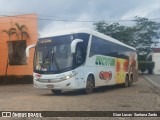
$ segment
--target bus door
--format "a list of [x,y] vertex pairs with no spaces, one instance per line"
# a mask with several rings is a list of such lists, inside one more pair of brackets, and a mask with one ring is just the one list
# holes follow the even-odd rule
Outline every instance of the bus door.
[[84,72],[83,74],[84,70],[83,64],[85,59],[83,54],[85,54],[83,52],[82,43],[78,43],[76,48],[75,57],[75,64],[77,68],[76,71],[77,69],[76,73],[77,71],[76,79],[77,83],[76,81],[78,87],[82,87],[84,83]]

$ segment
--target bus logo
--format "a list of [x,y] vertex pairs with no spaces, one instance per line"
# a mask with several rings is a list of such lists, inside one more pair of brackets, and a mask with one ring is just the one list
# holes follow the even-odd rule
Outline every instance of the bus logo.
[[96,65],[107,66],[115,66],[115,59],[114,58],[101,56],[97,56],[96,59],[95,63]]
[[99,74],[99,78],[102,80],[108,80],[106,81],[111,80],[112,76],[112,72],[110,70],[109,72],[105,71],[101,71]]

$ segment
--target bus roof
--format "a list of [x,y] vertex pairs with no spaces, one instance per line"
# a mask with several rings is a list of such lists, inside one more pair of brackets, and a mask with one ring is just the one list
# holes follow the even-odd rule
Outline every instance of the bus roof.
[[57,32],[52,35],[44,36],[39,39],[45,38],[57,36],[70,34],[81,33],[86,33],[99,37],[105,39],[103,40],[111,41],[111,42],[119,44],[126,47],[130,48],[134,50],[137,50],[135,48],[125,44],[109,36],[105,35],[101,33],[88,28],[81,28],[77,29],[73,29],[59,32]]

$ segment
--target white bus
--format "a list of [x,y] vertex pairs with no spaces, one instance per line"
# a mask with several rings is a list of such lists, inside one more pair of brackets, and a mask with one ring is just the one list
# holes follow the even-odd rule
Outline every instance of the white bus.
[[34,62],[34,71],[33,76],[34,86],[38,88],[42,88],[49,89],[55,94],[60,94],[62,90],[71,90],[84,89],[86,93],[91,93],[95,87],[111,85],[122,84],[126,87],[131,86],[132,82],[137,81],[138,77],[138,73],[137,58],[136,49],[108,36],[102,34],[98,32],[88,29],[77,29],[79,30],[74,30],[56,34],[50,37],[45,37],[39,39],[36,45],[27,46],[26,53],[29,57],[29,48],[35,47]]

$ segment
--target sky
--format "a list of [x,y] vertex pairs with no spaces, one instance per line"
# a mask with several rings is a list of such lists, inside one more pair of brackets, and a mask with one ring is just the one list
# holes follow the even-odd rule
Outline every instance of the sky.
[[[160,18],[160,0],[0,0],[1,1],[0,6],[0,15],[13,15],[26,14],[35,13],[37,14],[39,19],[50,19],[48,20],[38,20],[38,31],[40,35],[44,36],[48,34],[54,34],[54,32],[60,31],[66,29],[71,29],[83,27],[92,28],[93,30],[93,23],[92,21],[99,21],[103,20],[110,21],[125,20],[129,20],[134,18],[134,16],[146,17],[151,19],[156,18]],[[126,21],[121,24],[131,24],[131,21]],[[91,22],[79,22],[81,21],[89,21]],[[61,20],[63,21],[54,21],[56,20]],[[159,21],[156,22],[160,22],[160,19]],[[75,21],[80,21],[78,22]]]

